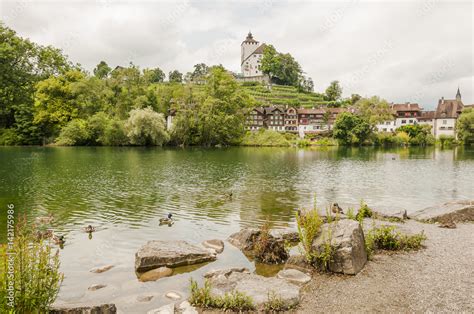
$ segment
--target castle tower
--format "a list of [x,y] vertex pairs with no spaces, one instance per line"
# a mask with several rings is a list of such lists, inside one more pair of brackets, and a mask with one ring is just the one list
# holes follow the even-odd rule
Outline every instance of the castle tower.
[[252,32],[251,34],[250,30],[245,40],[242,42],[241,47],[241,66],[243,66],[244,60],[256,50],[259,46],[259,42],[253,39]]
[[456,96],[456,100],[458,101],[461,101],[461,95],[459,87],[458,88]]

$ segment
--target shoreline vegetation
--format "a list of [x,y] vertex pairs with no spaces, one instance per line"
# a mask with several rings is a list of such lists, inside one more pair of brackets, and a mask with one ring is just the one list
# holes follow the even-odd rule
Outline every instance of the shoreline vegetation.
[[[442,136],[436,142],[431,133],[430,126],[412,125],[403,126],[391,133],[377,132],[376,124],[393,119],[393,114],[387,101],[376,96],[364,98],[357,94],[342,99],[342,89],[338,81],[333,81],[322,94],[314,92],[312,80],[303,76],[303,70],[290,54],[278,53],[271,44],[264,52],[262,60],[263,71],[269,76],[272,82],[269,87],[257,82],[239,82],[237,75],[228,71],[221,65],[208,66],[202,63],[194,65],[193,71],[183,74],[176,70],[169,72],[167,82],[165,73],[159,67],[142,69],[132,63],[126,67],[118,66],[113,69],[103,60],[97,65],[92,74],[83,69],[80,64],[73,64],[61,50],[50,46],[41,46],[21,37],[4,25],[0,23],[0,35],[3,54],[0,70],[0,102],[6,105],[0,111],[0,145],[116,146],[201,146],[205,147],[236,146],[360,146],[364,145],[383,146],[424,146],[438,144],[444,147],[460,144],[472,144],[474,137],[473,123],[474,109],[468,109],[460,115],[458,126],[458,138]],[[343,108],[344,112],[338,114],[332,128],[320,134],[306,134],[304,138],[298,138],[297,134],[278,132],[264,128],[258,131],[246,131],[249,114],[254,108],[267,106],[288,106],[304,108],[317,107],[322,109]],[[168,126],[166,119],[172,111],[175,115]]]

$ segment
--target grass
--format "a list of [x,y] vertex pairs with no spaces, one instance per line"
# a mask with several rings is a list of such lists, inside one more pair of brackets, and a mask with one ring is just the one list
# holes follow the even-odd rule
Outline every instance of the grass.
[[411,235],[404,234],[398,231],[395,226],[383,225],[378,227],[374,226],[370,229],[365,238],[366,244],[366,248],[368,256],[372,256],[375,251],[380,250],[394,251],[403,250],[407,251],[420,249],[422,246],[424,241],[427,239],[423,232],[417,234]]
[[287,303],[282,299],[280,295],[279,295],[273,291],[268,292],[268,300],[264,305],[264,311],[267,313],[279,312],[286,311],[290,310],[293,306]]
[[297,228],[300,241],[300,245],[299,246],[300,250],[305,257],[308,263],[312,263],[314,258],[312,250],[312,245],[313,241],[320,232],[323,221],[319,215],[316,208],[303,214],[302,211],[297,211],[296,216]]
[[270,222],[266,221],[260,228],[260,233],[258,237],[254,246],[253,253],[255,260],[262,263],[271,264],[276,264],[284,262],[289,256],[286,242],[274,239],[270,232]]
[[205,280],[203,287],[199,287],[196,281],[191,278],[190,287],[191,291],[191,295],[189,299],[190,304],[197,307],[206,308],[220,309],[225,311],[229,310],[234,311],[247,311],[255,309],[252,298],[241,292],[237,291],[233,291],[222,296],[215,296],[211,294],[211,285],[209,281]]
[[274,146],[272,147],[280,146],[284,147],[292,144],[287,140],[283,134],[275,131],[262,128],[255,132],[247,132],[244,136],[240,145],[245,146]]

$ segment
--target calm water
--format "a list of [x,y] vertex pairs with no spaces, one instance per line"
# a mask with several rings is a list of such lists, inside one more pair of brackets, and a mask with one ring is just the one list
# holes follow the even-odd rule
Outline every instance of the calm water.
[[[222,266],[245,266],[255,268],[239,251],[228,245],[216,262],[193,269],[182,269],[180,274],[154,282],[140,283],[133,270],[134,254],[141,245],[152,239],[184,239],[194,242],[212,238],[226,239],[228,235],[244,226],[257,226],[268,218],[276,228],[292,227],[294,223],[294,209],[301,207],[312,207],[315,195],[321,208],[334,201],[346,207],[357,205],[362,198],[372,207],[395,211],[406,208],[409,212],[449,200],[474,198],[474,149],[461,148],[449,150],[415,148],[386,150],[367,148],[292,149],[266,148],[192,149],[125,148],[30,148],[7,147],[0,149],[0,204],[4,209],[7,203],[15,203],[17,213],[26,213],[31,217],[53,214],[55,218],[51,228],[66,235],[67,243],[61,252],[62,268],[66,277],[59,296],[60,301],[75,302],[92,300],[117,303],[122,312],[139,313],[169,302],[162,294],[168,291],[186,292],[190,275],[197,278],[205,271]],[[170,212],[174,214],[177,223],[171,227],[158,227],[158,220]],[[91,274],[89,268],[112,263],[115,268],[103,274]],[[89,224],[99,227],[90,240],[80,229]],[[150,303],[136,303],[136,295],[158,294]],[[86,288],[95,283],[107,284],[106,288],[91,293]],[[5,215],[1,214],[0,221],[2,228],[0,241],[5,241]],[[232,199],[226,196],[232,192]]]

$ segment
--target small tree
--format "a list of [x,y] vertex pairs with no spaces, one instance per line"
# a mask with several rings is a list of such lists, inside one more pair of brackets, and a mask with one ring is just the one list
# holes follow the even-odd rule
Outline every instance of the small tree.
[[464,145],[470,145],[474,144],[474,108],[467,108],[469,109],[464,109],[459,118],[456,125],[459,140],[463,142]]
[[143,70],[143,74],[146,80],[151,83],[156,83],[163,82],[165,78],[165,74],[158,66],[157,68],[151,69],[145,69]]
[[96,67],[93,71],[94,74],[97,78],[102,79],[107,78],[109,74],[111,71],[111,69],[105,61],[101,61]]
[[130,116],[126,123],[127,135],[132,145],[156,145],[160,146],[169,141],[169,136],[166,130],[166,123],[163,114],[155,112],[149,107],[142,109],[135,109],[130,111]]
[[331,101],[335,101],[340,99],[342,94],[342,88],[339,83],[339,81],[332,81],[328,87],[325,92],[326,98],[327,100]]
[[356,144],[362,144],[369,138],[373,131],[371,126],[368,121],[352,113],[346,112],[342,112],[337,118],[334,126],[333,133],[334,138],[338,140],[341,144],[345,145]]
[[176,70],[169,72],[168,78],[169,76],[169,82],[176,83],[181,83],[183,80],[183,74],[177,70]]

